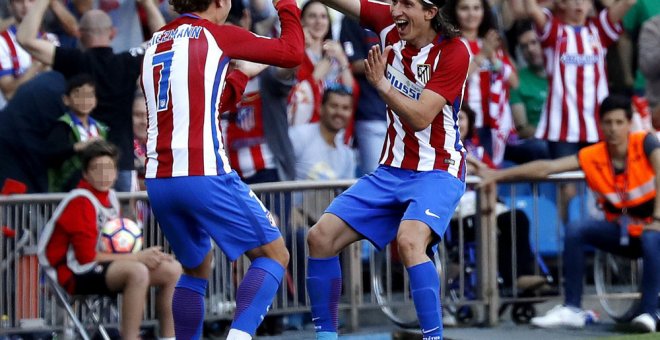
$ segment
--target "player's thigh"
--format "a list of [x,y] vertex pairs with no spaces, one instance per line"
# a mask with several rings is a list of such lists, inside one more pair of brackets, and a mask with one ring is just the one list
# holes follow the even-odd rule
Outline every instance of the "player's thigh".
[[428,226],[438,237],[442,237],[465,190],[465,183],[445,171],[431,171],[421,173],[413,180],[409,181],[402,192],[404,199],[410,202],[404,214],[402,220],[413,220],[422,222]]
[[379,249],[383,249],[387,244],[395,238],[399,223],[406,205],[400,202],[396,195],[396,189],[404,180],[395,174],[399,171],[391,168],[380,166],[373,173],[359,179],[353,186],[334,199],[326,211],[342,221],[362,237],[367,239]]
[[279,262],[284,266],[288,264],[289,258],[289,253],[287,249],[283,238],[281,237],[267,244],[248,250],[246,254],[250,260],[260,257],[267,257],[275,260]]
[[397,235],[397,242],[400,247],[404,246],[408,247],[417,248],[421,247],[424,252],[426,247],[430,243],[435,235],[429,225],[424,222],[417,220],[403,220],[399,227]]
[[182,266],[189,269],[198,267],[211,249],[210,237],[203,228],[203,224],[207,222],[204,215],[203,206],[207,188],[204,175],[194,177],[182,177],[158,179],[146,179],[146,184],[152,210],[164,235]]
[[222,176],[221,180],[214,180],[210,186],[211,190],[206,193],[207,201],[203,210],[203,217],[208,222],[202,223],[204,229],[214,240],[230,260],[234,260],[247,251],[266,245],[282,237],[273,217],[268,210],[246,184],[241,181],[233,171],[232,173]]
[[309,230],[308,237],[310,247],[315,248],[326,248],[332,252],[336,253],[342,250],[350,244],[363,238],[365,238],[357,232],[339,217],[331,213],[324,213],[316,224]]

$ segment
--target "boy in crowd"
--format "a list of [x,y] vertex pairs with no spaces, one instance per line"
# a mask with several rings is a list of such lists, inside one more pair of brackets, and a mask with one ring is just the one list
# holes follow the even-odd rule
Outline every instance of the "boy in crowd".
[[93,79],[88,74],[82,74],[71,78],[68,82],[66,93],[61,97],[68,110],[65,114],[61,116],[51,130],[46,143],[44,147],[49,155],[49,192],[66,192],[75,188],[81,178],[82,166],[78,154],[88,145],[98,139],[105,139],[107,132],[107,127],[90,116],[97,104],[96,89]]
[[140,326],[145,306],[145,297],[150,286],[159,286],[157,297],[157,306],[160,322],[159,327],[161,335],[164,339],[174,339],[174,330],[171,303],[176,283],[182,271],[181,266],[171,255],[163,253],[159,247],[151,247],[135,253],[121,254],[101,252],[97,251],[99,229],[108,220],[120,217],[115,191],[111,189],[117,177],[117,162],[118,152],[115,146],[104,141],[96,141],[81,151],[82,177],[77,189],[72,191],[60,204],[45,227],[39,240],[39,260],[46,273],[55,280],[70,294],[83,295],[96,294],[113,296],[119,293],[123,294],[123,299],[120,330],[122,339],[139,339]]

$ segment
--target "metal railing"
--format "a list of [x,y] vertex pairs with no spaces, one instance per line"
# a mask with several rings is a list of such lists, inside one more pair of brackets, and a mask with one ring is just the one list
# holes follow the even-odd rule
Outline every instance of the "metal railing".
[[[13,328],[20,327],[20,319],[41,319],[46,327],[61,327],[61,314],[43,283],[36,257],[36,241],[43,226],[65,194],[38,194],[0,197],[0,223],[17,231],[16,238],[3,238],[0,244],[0,315],[7,315]],[[342,181],[301,181],[257,184],[250,186],[277,219],[291,256],[289,268],[275,299],[270,314],[285,314],[309,311],[309,306],[304,284],[308,251],[305,240],[307,230],[320,215],[334,197],[353,184],[352,180]],[[499,291],[500,283],[497,268],[497,242],[496,213],[494,209],[482,209],[484,204],[493,208],[493,202],[487,202],[485,191],[479,190],[477,194],[476,218],[478,222],[474,244],[476,285],[467,288],[466,283],[471,278],[463,270],[469,261],[465,257],[466,247],[463,222],[459,219],[458,253],[459,287],[451,297],[443,286],[443,299],[445,304],[474,306],[478,314],[476,318],[487,325],[496,325],[499,318],[498,313],[501,303],[537,301],[539,297],[524,297],[517,295],[515,285],[511,296],[502,298]],[[393,250],[385,250],[385,262],[377,262],[373,249],[364,252],[363,243],[355,243],[344,252],[342,259],[345,283],[339,308],[347,312],[347,326],[351,331],[360,328],[360,310],[380,308],[383,303],[398,307],[412,308],[412,301],[407,291],[408,285],[407,277]],[[215,268],[210,279],[206,319],[231,319],[234,309],[236,288],[250,262],[244,257],[233,263],[228,261],[220,251],[215,251]],[[118,194],[120,201],[142,221],[145,246],[162,245],[166,251],[169,247],[148,207],[148,198],[145,192]],[[541,232],[538,226],[543,224],[538,199],[541,195],[538,181],[531,184],[532,208],[532,243],[538,245]],[[385,302],[378,300],[369,281],[365,282],[363,278],[372,279],[376,274],[383,275]],[[549,177],[545,182],[583,182],[582,173],[569,173]],[[145,313],[145,320],[155,320],[156,312],[152,291]],[[520,190],[514,186],[509,191],[507,196],[515,209]],[[479,178],[469,176],[467,185],[478,184]],[[561,239],[561,222],[555,228],[557,239]],[[144,208],[134,210],[138,201]],[[468,288],[475,290],[472,294],[465,294]],[[511,263],[515,267],[515,252]],[[537,273],[541,266],[536,262]],[[558,214],[557,222],[563,220]],[[386,266],[377,270],[377,265]],[[516,228],[515,220],[511,228]],[[559,265],[561,274],[561,259]]]

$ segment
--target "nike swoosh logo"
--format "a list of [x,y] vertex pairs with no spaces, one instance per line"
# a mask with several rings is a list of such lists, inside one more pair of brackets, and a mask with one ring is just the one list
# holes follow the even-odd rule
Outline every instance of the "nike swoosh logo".
[[430,209],[426,209],[425,212],[426,215],[437,218],[441,218],[439,216],[431,212]]
[[[424,330],[424,329],[421,330],[423,334],[426,334],[434,331],[440,328],[438,327],[440,326],[435,326],[437,327],[428,330]],[[428,209],[427,210],[428,212]]]
[[313,322],[321,318],[319,317],[314,317],[316,318],[312,318],[312,320]]

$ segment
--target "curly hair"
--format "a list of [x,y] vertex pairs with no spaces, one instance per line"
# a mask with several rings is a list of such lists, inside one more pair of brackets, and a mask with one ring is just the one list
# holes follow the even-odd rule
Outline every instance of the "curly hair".
[[[484,14],[481,22],[478,28],[477,36],[483,38],[489,30],[493,29],[497,29],[497,22],[494,14],[487,0],[480,0],[482,5]],[[445,12],[449,20],[452,22],[460,29],[460,25],[458,24],[457,9],[458,3],[462,0],[448,0],[446,6],[444,6]]]
[[169,4],[172,5],[175,11],[180,14],[195,12],[202,12],[206,10],[211,4],[214,0],[169,0]]
[[460,36],[460,32],[457,28],[457,22],[451,20],[447,15],[445,3],[445,0],[430,0],[433,4],[423,0],[419,0],[424,10],[428,10],[434,7],[438,8],[438,11],[435,17],[431,20],[431,25],[436,32],[440,32],[448,38],[452,38]]

